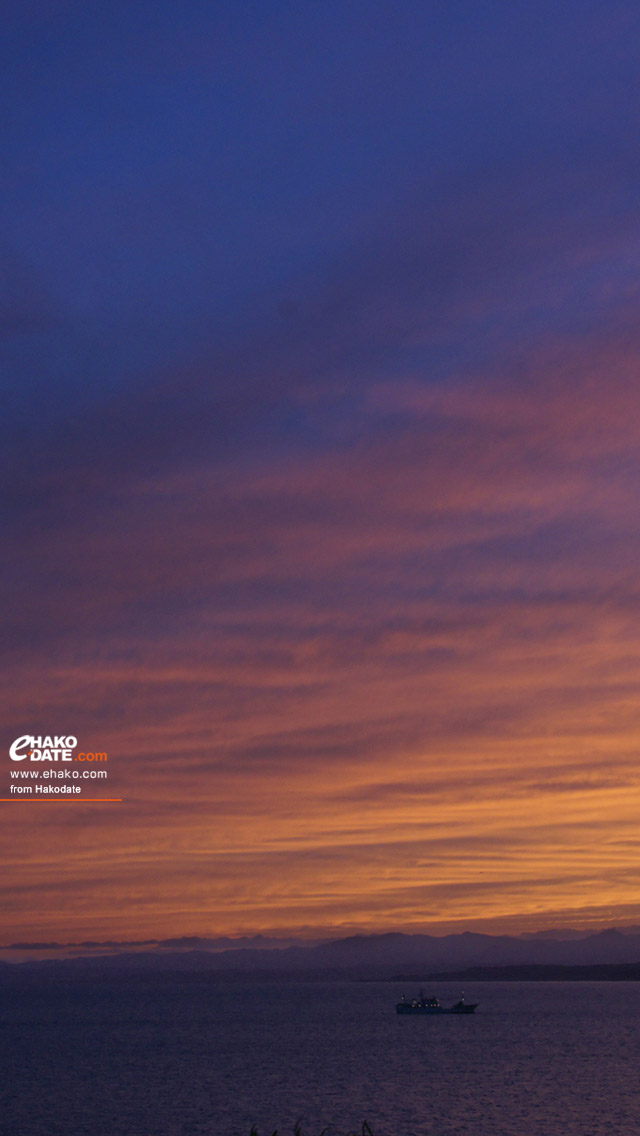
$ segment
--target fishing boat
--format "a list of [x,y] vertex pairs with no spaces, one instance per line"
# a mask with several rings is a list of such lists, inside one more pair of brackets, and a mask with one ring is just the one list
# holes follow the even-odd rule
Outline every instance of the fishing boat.
[[456,1014],[471,1014],[475,1012],[478,1004],[465,1002],[464,993],[459,1000],[451,1006],[446,1007],[441,1005],[437,997],[433,996],[425,996],[421,989],[419,997],[407,999],[403,993],[402,999],[396,1004],[397,1014],[421,1014],[425,1015]]

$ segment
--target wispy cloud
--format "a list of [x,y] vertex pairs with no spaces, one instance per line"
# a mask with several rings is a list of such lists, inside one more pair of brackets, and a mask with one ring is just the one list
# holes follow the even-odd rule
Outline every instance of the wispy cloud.
[[[77,36],[111,92],[107,61],[117,58],[118,100],[83,98],[89,66],[70,65],[64,84],[32,120],[28,108],[9,124],[20,160],[7,187],[13,219],[2,350],[17,389],[2,455],[6,507],[5,575],[11,587],[3,654],[7,744],[20,733],[67,728],[109,754],[111,781],[125,801],[109,811],[41,810],[37,841],[28,840],[24,814],[7,816],[9,941],[78,941],[423,925],[429,899],[439,922],[627,918],[635,903],[632,844],[638,797],[638,103],[624,77],[632,70],[628,7],[589,16],[562,49],[572,52],[575,70],[547,66],[554,38],[526,44],[517,18],[497,36],[490,11],[454,37],[462,82],[454,103],[434,45],[454,51],[433,12],[416,11],[416,40],[434,56],[426,98],[424,53],[407,40],[394,65],[385,40],[353,41],[363,63],[324,83],[332,46],[316,28],[302,102],[293,106],[287,70],[307,58],[273,30],[228,16],[214,52],[190,8],[179,56],[190,61],[190,80],[153,42],[124,52],[114,28],[103,43],[87,9]],[[43,32],[32,11],[10,27],[17,44]],[[20,118],[57,126],[25,149]],[[53,8],[45,15],[63,59],[74,53]],[[69,192],[64,154],[74,155],[83,188]],[[20,190],[34,163],[47,170],[46,184]],[[166,134],[183,146],[183,164],[168,166]],[[477,57],[477,42],[498,54],[500,69]],[[263,34],[283,69],[265,67]],[[55,51],[42,62],[48,76],[60,66]],[[592,86],[594,51],[605,88]],[[215,145],[193,123],[211,122]],[[325,100],[344,100],[344,119]]]

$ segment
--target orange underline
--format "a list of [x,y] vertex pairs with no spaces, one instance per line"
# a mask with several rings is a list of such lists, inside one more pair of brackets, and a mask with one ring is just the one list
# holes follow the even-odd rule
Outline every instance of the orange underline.
[[123,802],[122,798],[83,798],[76,796],[42,796],[38,797],[24,796],[25,797],[18,796],[10,798],[0,798],[0,802],[25,802],[62,801],[75,801],[84,803],[93,802]]

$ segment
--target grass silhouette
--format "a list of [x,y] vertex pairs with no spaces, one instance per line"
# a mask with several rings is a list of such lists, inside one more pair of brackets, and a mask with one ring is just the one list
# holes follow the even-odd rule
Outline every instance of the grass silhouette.
[[[351,1131],[344,1134],[344,1136],[374,1136],[374,1135],[367,1121],[364,1121],[360,1133]],[[333,1136],[343,1136],[333,1125],[328,1125],[320,1132],[319,1136],[327,1136],[327,1134],[333,1134]],[[301,1124],[301,1118],[295,1124],[293,1130],[293,1136],[307,1136],[303,1130]],[[250,1136],[260,1136],[255,1124],[251,1129]],[[277,1128],[270,1136],[279,1136],[279,1131]]]

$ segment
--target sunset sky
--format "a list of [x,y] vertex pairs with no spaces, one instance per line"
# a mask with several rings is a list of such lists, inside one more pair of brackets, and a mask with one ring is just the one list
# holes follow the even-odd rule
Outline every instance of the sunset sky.
[[7,796],[11,741],[24,734],[66,733],[109,755],[109,801],[2,801],[2,944],[256,934],[317,938],[361,931],[511,931],[640,923],[640,381],[640,6],[631,0],[321,0],[13,0],[3,18],[0,325],[3,381],[3,553],[5,577],[3,796]]

